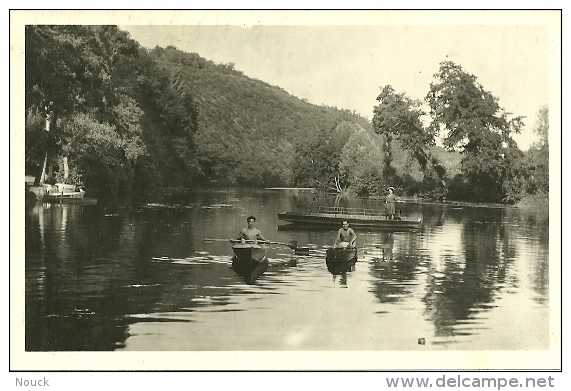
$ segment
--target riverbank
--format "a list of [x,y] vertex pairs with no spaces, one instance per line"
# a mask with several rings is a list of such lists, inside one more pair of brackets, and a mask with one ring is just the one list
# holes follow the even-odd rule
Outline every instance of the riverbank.
[[549,209],[549,194],[543,193],[539,193],[537,194],[524,196],[515,206],[519,208],[544,208]]

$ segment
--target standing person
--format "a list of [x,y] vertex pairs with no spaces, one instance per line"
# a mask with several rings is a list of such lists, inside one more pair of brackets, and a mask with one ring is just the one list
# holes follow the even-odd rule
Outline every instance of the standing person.
[[385,200],[386,205],[385,208],[386,215],[387,219],[392,220],[394,220],[395,215],[396,211],[395,208],[395,204],[396,202],[400,202],[394,194],[395,189],[392,186],[387,188],[388,194]]
[[354,248],[357,235],[356,234],[353,229],[349,227],[349,224],[347,220],[342,221],[342,228],[339,229],[334,243],[333,248],[338,247],[338,243],[340,240],[339,247],[346,248]]
[[256,244],[258,240],[264,241],[268,241],[263,236],[260,230],[254,227],[256,220],[256,216],[248,216],[247,221],[248,227],[241,230],[237,239],[242,241],[243,244],[247,241],[252,241]]

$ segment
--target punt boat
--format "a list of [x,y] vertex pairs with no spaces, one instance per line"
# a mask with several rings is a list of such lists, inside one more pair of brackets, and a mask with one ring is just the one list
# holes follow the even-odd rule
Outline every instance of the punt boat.
[[379,211],[370,209],[350,208],[331,208],[321,207],[318,211],[306,213],[292,212],[284,212],[278,213],[278,219],[290,223],[295,226],[320,227],[340,227],[342,220],[347,220],[352,228],[360,227],[372,229],[389,230],[395,231],[404,230],[415,230],[419,229],[422,223],[422,218],[412,219],[403,218],[399,215],[392,220],[387,219],[386,216]]

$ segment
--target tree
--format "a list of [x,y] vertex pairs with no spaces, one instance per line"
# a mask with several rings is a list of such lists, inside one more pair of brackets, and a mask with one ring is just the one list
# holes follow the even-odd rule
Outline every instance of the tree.
[[[110,45],[112,41],[107,38],[111,35],[121,35],[118,29],[112,26],[70,26],[28,25],[25,29],[25,84],[26,108],[40,113],[45,122],[44,161],[39,179],[40,183],[45,179],[49,156],[56,156],[62,145],[61,135],[57,128],[58,122],[63,116],[81,111],[85,112],[98,108],[104,109],[113,102],[115,80],[112,77],[115,58],[121,48]],[[125,40],[127,33],[122,33]],[[56,150],[49,147],[56,145]]]
[[509,118],[511,114],[499,106],[497,98],[483,88],[477,81],[476,76],[466,73],[460,66],[448,61],[440,64],[439,72],[434,75],[436,82],[431,83],[429,92],[426,97],[432,120],[429,127],[431,133],[444,132],[443,144],[450,151],[458,150],[463,154],[462,165],[464,190],[463,196],[474,201],[497,202],[504,200],[508,194],[508,186],[514,175],[513,165],[517,159],[510,158],[517,155],[517,146],[512,137],[512,133],[519,133],[522,125],[522,117]]
[[376,132],[387,137],[387,143],[390,143],[393,137],[398,140],[402,147],[414,156],[424,170],[429,160],[426,149],[434,144],[435,133],[425,130],[420,118],[426,113],[420,108],[422,101],[410,99],[403,93],[397,94],[391,86],[387,85],[382,90],[377,99],[379,103],[374,109],[373,125]]
[[359,194],[373,194],[377,193],[382,177],[381,163],[383,159],[383,154],[381,150],[373,136],[357,124],[351,126],[354,130],[342,150],[339,163],[339,175],[341,183],[346,183],[350,189]]
[[114,125],[98,122],[93,115],[79,113],[69,117],[62,125],[62,129],[68,142],[62,147],[64,155],[70,157],[82,173],[84,173],[88,182],[94,183],[99,190],[98,198],[105,203],[105,198],[115,199],[121,187],[132,182],[134,164],[138,157],[146,154],[146,149],[136,129],[129,133],[120,134]]
[[549,111],[548,106],[544,105],[539,109],[538,113],[538,117],[536,123],[534,127],[534,132],[541,137],[539,142],[540,146],[544,146],[549,147]]
[[549,111],[547,106],[543,106],[539,109],[537,121],[534,127],[534,132],[540,136],[539,142],[533,144],[525,154],[526,176],[526,192],[529,194],[536,194],[538,193],[549,194]]
[[315,139],[305,142],[297,144],[294,150],[295,157],[292,164],[293,179],[295,185],[315,187],[321,190],[332,190],[339,191],[342,185],[339,181],[339,163],[343,147],[351,135],[355,130],[352,125],[346,122],[343,122],[331,129],[324,129],[318,132]]
[[421,108],[422,102],[408,97],[403,93],[396,93],[392,86],[386,85],[376,99],[379,103],[374,109],[373,125],[375,132],[383,136],[384,140],[383,147],[386,157],[384,161],[383,174],[385,183],[395,185],[399,183],[404,187],[406,182],[408,187],[416,187],[410,177],[406,180],[397,174],[397,170],[393,166],[393,143],[397,142],[401,149],[408,155],[407,160],[411,163],[417,161],[426,178],[425,183],[433,184],[433,178],[438,178],[441,183],[445,172],[437,168],[435,159],[430,155],[430,147],[435,144],[435,132],[425,128],[421,119],[426,113]]

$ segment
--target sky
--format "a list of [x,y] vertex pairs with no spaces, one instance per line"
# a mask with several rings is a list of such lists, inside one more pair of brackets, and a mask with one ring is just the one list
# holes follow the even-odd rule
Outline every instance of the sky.
[[540,107],[550,103],[550,93],[561,91],[553,79],[557,74],[558,41],[554,40],[553,15],[552,11],[458,12],[447,11],[403,12],[399,11],[325,12],[318,19],[310,12],[280,19],[280,13],[263,14],[257,20],[234,15],[230,18],[197,18],[195,22],[143,25],[119,24],[120,28],[129,32],[131,37],[147,48],[173,46],[183,51],[197,54],[216,63],[231,63],[246,75],[283,88],[292,95],[318,105],[323,104],[351,110],[371,119],[377,96],[384,85],[391,85],[397,93],[404,93],[411,98],[424,100],[441,62],[452,61],[477,78],[482,87],[499,99],[500,106],[515,116],[525,116],[523,133],[514,136],[521,149],[527,149],[537,138],[533,131]]

